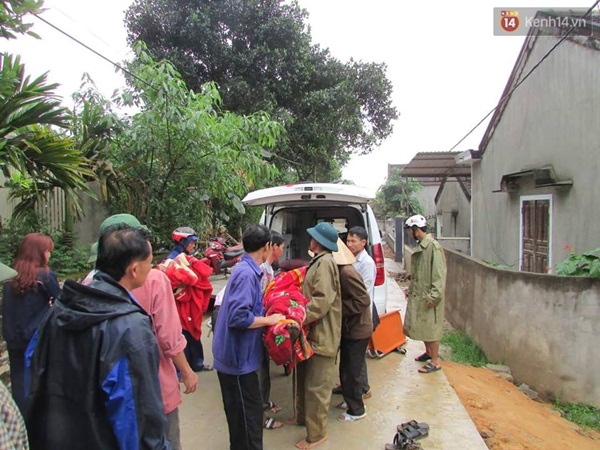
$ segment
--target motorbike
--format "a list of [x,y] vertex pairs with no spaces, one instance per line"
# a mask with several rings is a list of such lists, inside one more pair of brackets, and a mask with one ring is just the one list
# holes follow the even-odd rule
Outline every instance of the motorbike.
[[229,269],[241,260],[242,255],[244,251],[241,243],[230,244],[224,237],[219,236],[210,239],[207,248],[204,253],[204,257],[200,259],[213,269],[213,274],[227,274]]

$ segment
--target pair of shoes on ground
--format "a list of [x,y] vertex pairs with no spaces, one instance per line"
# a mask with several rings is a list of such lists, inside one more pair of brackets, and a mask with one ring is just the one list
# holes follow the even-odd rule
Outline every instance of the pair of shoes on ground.
[[198,367],[192,367],[192,370],[195,372],[208,371],[213,371],[214,369],[213,367],[207,364],[203,364],[202,366]]

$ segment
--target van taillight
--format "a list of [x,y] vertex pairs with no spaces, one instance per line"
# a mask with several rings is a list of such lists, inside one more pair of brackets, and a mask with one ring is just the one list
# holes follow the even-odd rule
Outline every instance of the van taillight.
[[382,245],[380,243],[373,246],[373,253],[374,261],[376,265],[376,271],[375,286],[379,286],[384,284],[385,280],[385,276],[384,257]]

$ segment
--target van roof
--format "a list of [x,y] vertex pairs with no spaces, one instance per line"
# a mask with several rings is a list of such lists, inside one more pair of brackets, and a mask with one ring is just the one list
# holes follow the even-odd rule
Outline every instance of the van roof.
[[274,187],[258,190],[249,193],[242,201],[251,206],[256,206],[272,204],[278,204],[286,202],[313,201],[333,201],[345,203],[363,204],[374,198],[373,192],[366,188],[354,185],[327,183],[302,183]]

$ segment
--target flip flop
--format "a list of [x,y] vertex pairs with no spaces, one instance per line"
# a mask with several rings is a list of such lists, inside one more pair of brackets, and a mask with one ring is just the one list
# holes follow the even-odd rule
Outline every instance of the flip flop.
[[200,368],[200,371],[212,371],[215,369],[212,366],[205,364]]
[[273,429],[277,429],[283,427],[284,425],[283,423],[269,417],[264,420],[263,424],[263,428],[266,429],[272,430]]
[[435,372],[441,370],[441,366],[437,366],[430,362],[431,363],[428,363],[419,369],[418,370],[419,373],[425,373],[423,374]]
[[422,354],[414,359],[415,361],[420,362],[425,362],[430,360],[431,358],[426,352]]
[[273,401],[269,401],[269,402],[263,405],[263,410],[269,410],[273,413],[275,414],[280,412],[282,409],[281,407],[274,402]]
[[429,425],[424,422],[419,422],[412,420],[401,424],[397,426],[397,431],[403,436],[408,439],[417,439],[428,436],[429,432]]
[[418,450],[422,449],[421,444],[413,440],[405,437],[398,432],[395,436],[392,444],[385,444],[385,450]]

